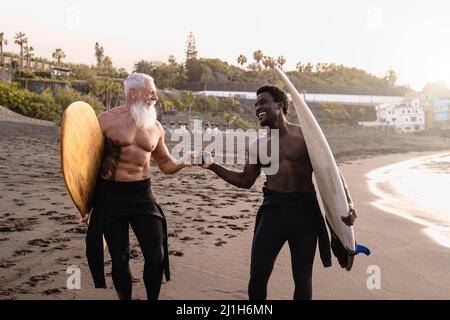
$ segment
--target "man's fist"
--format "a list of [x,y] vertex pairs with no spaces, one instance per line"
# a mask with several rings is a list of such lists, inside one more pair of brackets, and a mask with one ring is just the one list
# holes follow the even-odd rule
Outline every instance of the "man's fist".
[[89,213],[85,214],[84,219],[83,217],[78,211],[76,215],[76,216],[81,223],[88,225],[90,217],[90,214]]
[[181,158],[177,160],[177,163],[181,164],[185,167],[190,167],[194,165],[197,157],[198,157],[198,152],[192,151],[184,154]]
[[214,160],[210,152],[206,151],[203,151],[202,154],[202,160],[201,167],[207,169],[214,163]]
[[353,205],[354,204],[349,204],[349,211],[347,216],[344,216],[341,218],[344,223],[348,226],[352,226],[354,223],[357,217],[356,211]]

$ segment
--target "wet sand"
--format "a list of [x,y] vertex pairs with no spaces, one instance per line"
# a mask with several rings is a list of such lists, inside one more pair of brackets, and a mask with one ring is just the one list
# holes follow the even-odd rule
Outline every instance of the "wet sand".
[[[58,127],[47,123],[33,123],[4,121],[0,120],[0,299],[115,299],[110,272],[109,254],[105,254],[108,290],[94,289],[84,253],[85,248],[84,239],[86,228],[77,221],[74,207],[64,185],[59,167]],[[217,178],[210,172],[195,168],[186,169],[176,175],[166,176],[155,169],[153,180],[154,194],[167,215],[169,231],[169,245],[172,274],[172,281],[162,284],[161,299],[246,299],[249,274],[250,252],[255,216],[261,200],[262,176],[251,190],[239,190]],[[357,241],[371,248],[371,257],[357,256],[353,271],[347,272],[340,268],[334,258],[332,268],[324,269],[317,256],[314,271],[314,299],[448,299],[450,295],[450,251],[434,242],[421,231],[423,227],[378,209],[370,203],[377,199],[368,191],[366,173],[374,169],[392,163],[432,153],[416,152],[412,153],[388,155],[339,162],[349,186],[359,214],[355,230]],[[293,285],[288,247],[286,245],[280,254],[269,284],[269,299],[291,299],[293,291]],[[143,257],[131,232],[131,267],[134,279],[133,298],[146,299],[142,279]],[[67,268],[74,264],[81,268],[81,290],[66,289]],[[381,273],[381,289],[369,290],[366,283],[369,276],[366,269],[372,265],[379,266]]]

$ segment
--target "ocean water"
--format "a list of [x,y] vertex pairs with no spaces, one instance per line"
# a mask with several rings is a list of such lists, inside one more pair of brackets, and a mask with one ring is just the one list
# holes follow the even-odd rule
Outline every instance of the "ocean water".
[[446,247],[450,248],[450,152],[417,158],[379,168],[367,174],[369,189],[379,198],[371,204],[382,210],[395,214],[424,226],[423,232],[439,244]]

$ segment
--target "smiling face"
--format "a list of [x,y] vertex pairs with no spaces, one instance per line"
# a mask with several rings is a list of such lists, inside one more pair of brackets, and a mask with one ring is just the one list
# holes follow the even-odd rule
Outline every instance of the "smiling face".
[[257,95],[257,99],[255,105],[255,111],[261,126],[271,126],[278,117],[282,116],[283,112],[282,108],[281,103],[274,102],[272,95],[268,92],[263,92]]

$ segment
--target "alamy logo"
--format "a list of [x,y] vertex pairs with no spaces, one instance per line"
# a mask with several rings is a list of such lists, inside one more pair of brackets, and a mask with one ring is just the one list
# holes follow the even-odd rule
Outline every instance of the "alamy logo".
[[76,265],[72,265],[67,268],[66,273],[69,274],[69,275],[66,282],[66,286],[68,290],[80,290],[81,288],[81,271],[79,266]]
[[377,289],[377,290],[381,289],[381,270],[379,266],[375,265],[369,265],[367,269],[367,274],[369,274],[370,275],[367,280],[366,284],[368,289],[371,290]]
[[[240,129],[228,129],[224,131],[209,128],[204,131],[202,127],[202,120],[195,122],[192,131],[189,131],[184,127],[180,129],[171,130],[171,141],[178,142],[171,151],[171,155],[175,158],[179,158],[191,151],[201,154],[203,150],[207,151],[214,155],[214,162],[220,164],[261,164],[265,175],[273,175],[277,173],[279,168],[279,129],[265,130],[265,129],[257,131],[253,129],[244,130]],[[204,143],[209,143],[205,148]],[[201,164],[197,160],[195,164]]]

